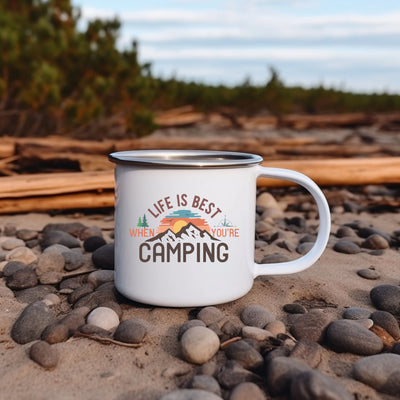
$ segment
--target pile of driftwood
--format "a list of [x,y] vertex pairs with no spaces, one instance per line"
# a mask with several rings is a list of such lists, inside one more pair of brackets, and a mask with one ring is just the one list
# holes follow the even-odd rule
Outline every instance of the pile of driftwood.
[[[207,149],[249,152],[264,156],[264,166],[293,169],[306,174],[320,185],[358,185],[388,183],[400,183],[400,143],[383,143],[366,140],[355,143],[322,143],[317,140],[317,136],[304,134],[290,137],[263,135],[251,135],[249,126],[263,126],[269,122],[260,118],[236,121],[237,124],[247,124],[242,134],[230,135],[184,135],[157,134],[142,138],[118,140],[109,140],[98,142],[77,140],[61,137],[35,138],[21,138],[3,137],[0,143],[0,213],[10,213],[67,209],[81,209],[114,207],[114,189],[113,164],[108,161],[107,155],[115,151],[139,149]],[[197,123],[205,118],[188,108],[162,114],[158,116],[160,125],[165,127]],[[291,184],[287,182],[262,178],[258,181],[258,185],[271,186],[281,186]],[[338,116],[331,118],[349,123],[351,117]],[[310,121],[312,117],[302,116],[303,126]],[[292,120],[300,125],[300,120],[292,116]],[[323,120],[322,116],[318,116],[318,124]]]

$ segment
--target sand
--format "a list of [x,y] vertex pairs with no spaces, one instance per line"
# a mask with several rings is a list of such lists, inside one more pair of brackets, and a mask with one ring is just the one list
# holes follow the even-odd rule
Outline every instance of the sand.
[[[152,307],[136,304],[123,305],[124,318],[137,317],[146,319],[153,327],[143,346],[137,349],[123,347],[116,345],[106,345],[84,338],[71,338],[66,342],[55,345],[60,355],[58,366],[52,371],[45,370],[30,359],[27,354],[31,344],[21,345],[14,343],[9,334],[12,324],[26,305],[10,297],[0,297],[0,398],[26,400],[71,399],[153,400],[185,383],[194,371],[193,366],[182,359],[177,338],[177,330],[188,318],[189,308],[166,308]],[[370,255],[366,252],[355,255],[347,255],[334,252],[330,243],[318,263],[303,272],[286,276],[268,276],[257,278],[251,291],[239,300],[217,306],[228,316],[237,318],[244,307],[255,302],[270,309],[278,319],[287,322],[287,315],[282,309],[283,305],[300,299],[319,300],[319,305],[334,318],[339,318],[347,306],[358,306],[374,310],[369,297],[369,291],[375,286],[385,283],[396,285],[400,284],[399,252],[395,249],[389,249],[379,256]],[[358,394],[357,399],[394,399],[389,396],[378,393],[369,387],[350,378],[352,363],[360,357],[349,354],[340,354],[324,349],[322,361],[318,368],[339,380],[349,390]],[[97,225],[107,231],[113,229],[113,220],[102,215],[68,215],[52,217],[46,214],[0,216],[0,227],[6,222],[16,222],[20,228],[40,229],[49,222],[69,222],[78,220],[87,225]],[[340,211],[332,214],[332,233],[342,224],[358,219],[390,233],[400,228],[400,215],[391,213],[371,214],[367,213],[355,214]],[[379,280],[366,280],[357,275],[357,269],[372,267],[382,275]],[[0,289],[5,286],[4,279],[0,279]]]

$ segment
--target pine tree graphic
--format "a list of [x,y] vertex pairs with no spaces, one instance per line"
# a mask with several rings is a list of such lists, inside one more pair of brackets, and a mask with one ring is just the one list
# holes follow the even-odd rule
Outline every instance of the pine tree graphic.
[[143,227],[147,227],[150,225],[148,225],[146,216],[144,213],[141,226]]
[[139,227],[143,227],[143,224],[140,216],[138,222],[137,226]]

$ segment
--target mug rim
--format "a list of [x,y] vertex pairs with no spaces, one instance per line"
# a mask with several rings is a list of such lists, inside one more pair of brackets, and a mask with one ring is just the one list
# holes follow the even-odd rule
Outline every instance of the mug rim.
[[217,168],[244,167],[256,165],[260,164],[263,160],[261,156],[249,153],[225,151],[207,150],[130,150],[114,152],[109,154],[108,159],[112,162],[119,164],[152,167],[177,168]]

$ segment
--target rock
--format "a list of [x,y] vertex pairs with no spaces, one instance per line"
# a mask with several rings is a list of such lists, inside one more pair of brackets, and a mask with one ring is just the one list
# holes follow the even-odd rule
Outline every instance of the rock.
[[289,261],[289,259],[286,255],[278,253],[273,253],[265,256],[261,261],[262,264],[275,263],[279,263]]
[[260,305],[256,304],[252,304],[243,309],[240,316],[241,319],[244,324],[250,326],[254,326],[259,328],[263,328],[269,323],[276,319],[275,318],[271,311]]
[[360,355],[370,355],[380,353],[383,349],[383,344],[380,338],[357,322],[350,320],[338,320],[332,322],[328,327],[326,333],[327,341],[334,351],[339,352],[347,352]]
[[57,305],[61,303],[61,301],[60,297],[53,293],[50,293],[44,297],[43,300],[43,301],[46,305],[51,306]]
[[216,395],[221,396],[221,389],[219,384],[215,378],[211,376],[207,375],[196,375],[188,382],[188,387],[194,389],[199,389],[216,394]]
[[370,268],[365,268],[357,271],[357,274],[361,277],[371,280],[375,280],[380,278],[380,274],[375,270]]
[[10,237],[12,236],[16,236],[17,229],[17,225],[15,223],[11,222],[7,222],[4,226],[3,235],[6,236]]
[[392,353],[400,355],[400,342],[398,343],[397,343],[393,346],[391,351]]
[[195,326],[201,326],[206,327],[206,324],[202,321],[198,319],[195,319],[191,320],[185,321],[185,323],[181,325],[181,326],[178,333],[178,340],[180,340],[183,334],[189,329]]
[[372,302],[376,308],[380,310],[389,312],[396,316],[400,316],[400,286],[397,286],[388,284],[385,284],[374,287],[370,292],[370,297]]
[[137,318],[133,318],[121,322],[114,334],[114,339],[123,342],[128,343],[132,343],[137,344],[142,343],[149,331],[147,322],[141,319]]
[[308,339],[315,342],[322,342],[324,337],[325,330],[328,325],[330,321],[329,317],[323,312],[319,310],[311,310],[305,314],[300,314],[295,320],[290,329],[290,331],[295,338],[299,340],[302,339]]
[[90,226],[83,229],[79,232],[78,237],[83,241],[84,241],[90,237],[103,237],[102,230],[100,227],[96,226]]
[[208,306],[210,307],[205,307],[201,309],[197,315],[197,319],[198,319],[204,322],[206,326],[211,325],[211,324],[220,322],[225,317],[223,313],[217,308],[212,306]]
[[316,370],[309,371],[306,371],[299,374],[292,380],[290,388],[292,400],[314,400],[318,399],[341,400],[353,400],[354,398],[341,384],[331,377]]
[[102,285],[98,287],[95,291],[88,294],[80,298],[74,304],[74,308],[82,307],[83,306],[88,307],[91,309],[101,306],[110,302],[116,302],[116,295],[115,288],[113,282],[109,282]]
[[285,324],[282,321],[276,320],[267,324],[264,329],[268,331],[274,336],[276,337],[277,336],[280,334],[285,334],[286,332],[286,328]]
[[263,221],[257,221],[255,227],[255,229],[256,233],[260,234],[264,234],[272,230],[271,225],[266,222],[262,220]]
[[337,252],[347,254],[357,254],[361,252],[361,248],[355,243],[349,240],[343,239],[342,239],[335,243],[335,244],[332,249],[336,251]]
[[183,356],[186,361],[196,364],[202,364],[210,360],[218,351],[220,343],[218,336],[210,329],[200,326],[196,326],[189,329],[183,334],[180,342]]
[[267,398],[264,392],[255,383],[249,382],[243,382],[236,386],[235,386],[230,395],[229,400],[266,400]]
[[271,194],[267,192],[264,192],[259,195],[258,196],[256,200],[256,205],[257,207],[261,207],[262,209],[273,208],[280,208],[280,207],[276,200]]
[[85,264],[85,259],[82,253],[81,253],[77,251],[69,251],[67,252],[63,252],[62,255],[65,261],[64,269],[67,271],[73,271],[81,267]]
[[399,324],[394,316],[390,313],[386,311],[374,311],[370,316],[370,317],[374,323],[375,324],[381,327],[387,331],[394,339],[399,340],[400,338],[400,329]]
[[83,230],[84,230],[88,228],[83,224],[79,222],[71,222],[67,223],[50,223],[46,225],[43,229],[43,234],[48,234],[52,231],[61,231],[69,234],[73,236],[78,237]]
[[16,237],[24,241],[28,241],[36,239],[38,236],[38,232],[34,230],[28,229],[21,229],[16,232]]
[[114,269],[114,243],[109,243],[107,244],[102,246],[95,250],[92,254],[92,259],[93,263],[97,268],[110,270]]
[[321,361],[322,353],[322,347],[317,343],[313,341],[306,339],[300,339],[296,344],[290,354],[290,357],[294,357],[303,361],[312,368],[316,368]]
[[92,293],[93,293],[93,286],[88,283],[81,286],[80,286],[75,289],[69,294],[68,299],[69,303],[74,304],[80,299]]
[[366,238],[362,244],[362,247],[374,250],[385,249],[389,248],[389,242],[385,238],[380,235],[375,233]]
[[222,397],[210,392],[204,390],[198,389],[179,389],[162,396],[159,400],[223,400]]
[[3,269],[3,276],[6,277],[13,275],[16,271],[27,267],[28,266],[24,263],[19,261],[11,261],[6,263]]
[[40,283],[44,285],[48,284],[52,284],[53,285],[57,284],[62,281],[63,275],[61,272],[53,271],[48,271],[50,272],[46,272],[40,275],[39,279]]
[[311,249],[314,245],[314,242],[303,242],[298,245],[296,249],[297,253],[301,254],[302,255],[307,254]]
[[289,391],[292,380],[301,373],[306,371],[310,371],[310,367],[302,361],[294,358],[280,357],[275,357],[270,360],[267,366],[266,375],[266,379],[267,387],[273,396],[280,395],[284,393]]
[[87,278],[87,282],[93,286],[95,288],[96,288],[104,283],[109,282],[113,282],[114,280],[114,271],[112,270],[103,270],[99,269],[101,270],[97,270],[90,273]]
[[66,341],[69,337],[69,331],[68,327],[60,323],[55,323],[47,326],[43,331],[40,338],[50,344],[53,344],[62,342]]
[[31,288],[20,290],[15,292],[15,296],[17,300],[23,303],[31,303],[42,300],[49,294],[54,293],[57,291],[53,286],[47,285],[38,285]]
[[303,314],[307,313],[307,309],[302,305],[298,303],[289,303],[291,304],[286,304],[283,306],[283,310],[288,313],[293,314]]
[[56,253],[62,255],[62,253],[70,251],[71,250],[67,247],[61,244],[54,244],[50,246],[45,248],[42,253],[43,254]]
[[104,307],[97,307],[91,311],[87,317],[87,323],[93,325],[94,325],[106,330],[112,330],[116,328],[119,324],[119,318],[116,312],[110,308]]
[[19,261],[27,265],[34,263],[37,259],[37,257],[34,252],[30,249],[26,247],[17,247],[9,252],[6,256],[6,260],[9,261]]
[[42,249],[44,249],[54,244],[60,244],[65,246],[68,248],[73,248],[80,247],[80,242],[77,238],[66,232],[60,230],[56,230],[50,229],[52,230],[45,230],[41,241],[41,245]]
[[16,271],[11,275],[7,277],[6,284],[11,289],[17,290],[29,288],[36,286],[38,282],[38,280],[34,270],[31,267],[27,266]]
[[222,332],[230,337],[232,337],[239,336],[242,330],[242,324],[240,320],[238,321],[228,320],[222,325],[221,330]]
[[235,342],[228,345],[225,350],[225,354],[227,358],[236,361],[246,369],[254,370],[262,366],[264,361],[260,353],[244,340],[240,340]]
[[1,243],[1,246],[3,250],[5,250],[9,251],[19,247],[25,247],[25,242],[22,240],[17,238],[11,237]]
[[358,229],[358,236],[363,238],[367,238],[373,235],[378,235],[382,237],[388,241],[386,242],[390,242],[391,240],[390,235],[380,230],[373,227],[360,227],[362,228]]
[[86,238],[83,243],[83,247],[86,252],[93,252],[99,248],[107,244],[104,238],[100,236],[91,236],[87,238]]
[[217,375],[217,379],[221,386],[227,389],[230,389],[243,382],[252,382],[257,383],[261,381],[259,375],[247,370],[240,365],[236,362],[232,360],[228,360],[221,370]]
[[281,219],[283,218],[285,214],[284,213],[281,209],[280,207],[267,207],[269,208],[265,208],[263,213],[262,214],[261,219],[267,222],[271,220],[277,219]]
[[357,236],[356,233],[351,227],[347,226],[342,226],[337,230],[336,235],[338,238],[351,237],[355,237]]
[[264,329],[256,327],[248,326],[244,326],[242,329],[242,334],[243,338],[248,338],[253,339],[259,341],[263,341],[269,339],[267,338],[273,336],[272,333]]
[[69,335],[71,335],[76,331],[82,326],[85,325],[85,318],[87,314],[88,314],[90,310],[89,309],[85,307],[80,307],[82,308],[77,308],[73,310],[59,321],[60,324],[62,324],[68,328]]
[[400,392],[400,376],[399,372],[400,368],[400,355],[385,353],[362,358],[356,361],[353,366],[353,374],[354,378],[368,385],[381,392],[397,396]]
[[59,357],[58,353],[55,347],[52,346],[48,343],[44,341],[40,341],[33,344],[30,349],[29,355],[31,359],[41,366],[46,369],[54,369],[57,365]]
[[96,326],[88,324],[84,324],[86,325],[82,325],[79,329],[79,332],[90,335],[94,335],[107,338],[111,338],[113,336],[112,332],[108,331]]
[[0,286],[0,298],[8,298],[12,299],[14,298],[14,294],[13,291],[6,287]]
[[56,322],[55,316],[46,304],[41,301],[37,301],[27,306],[18,317],[11,330],[11,336],[14,341],[20,344],[24,344],[36,340],[40,339],[43,330],[49,325]]
[[39,255],[37,265],[35,270],[37,275],[39,276],[47,272],[63,272],[65,262],[63,256],[57,253],[44,253]]
[[348,307],[343,314],[343,318],[346,319],[355,320],[359,320],[369,318],[371,314],[371,311],[367,309],[358,307]]

